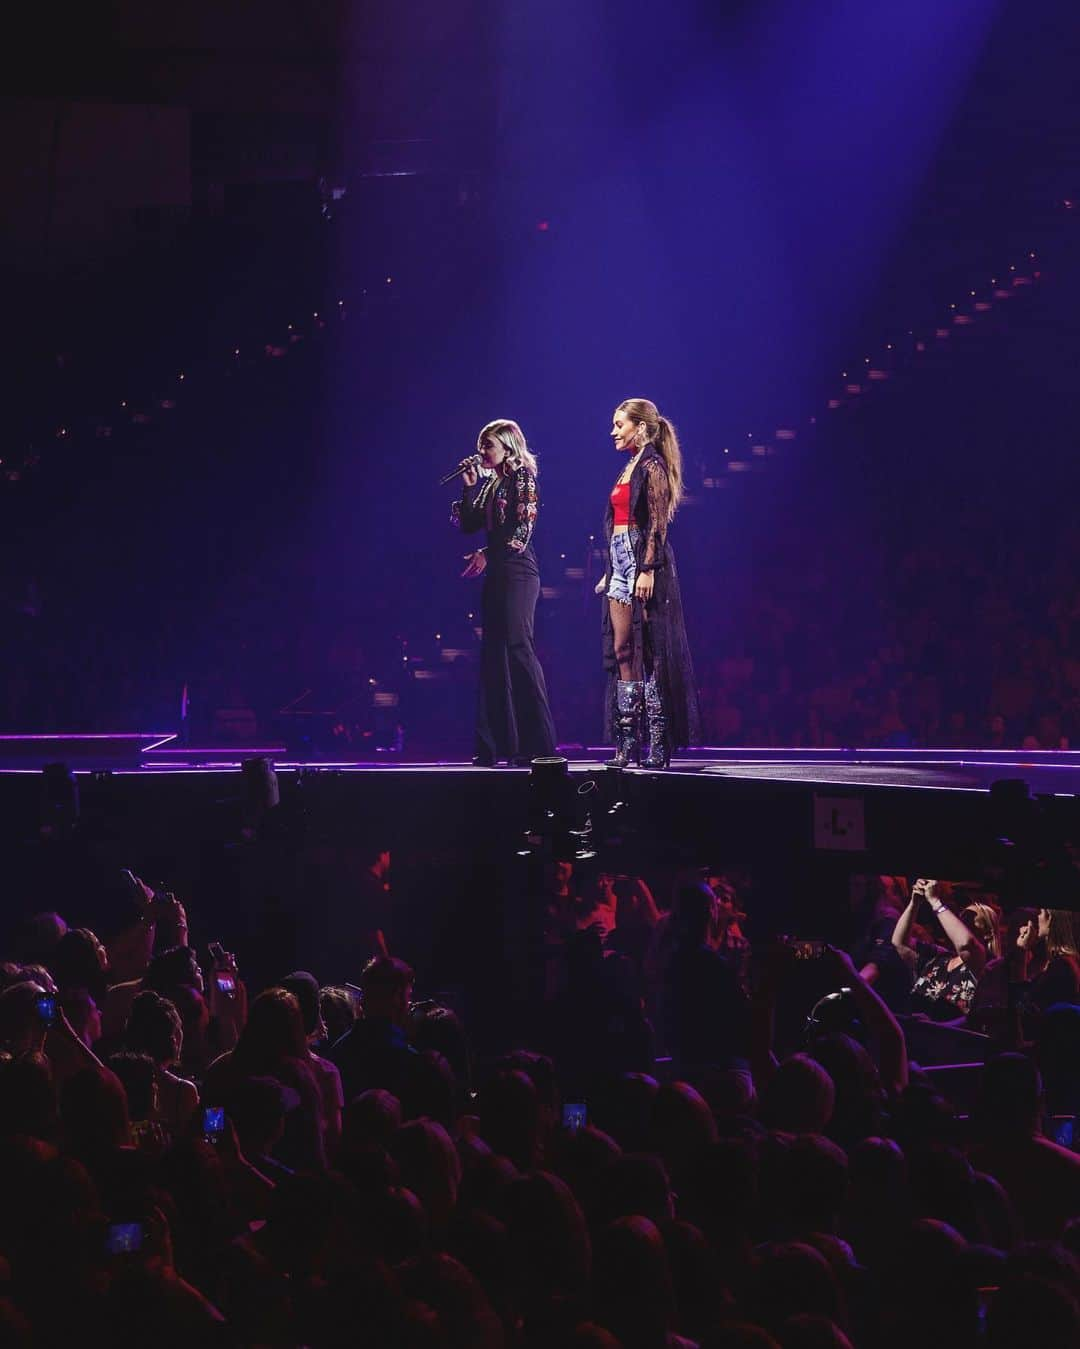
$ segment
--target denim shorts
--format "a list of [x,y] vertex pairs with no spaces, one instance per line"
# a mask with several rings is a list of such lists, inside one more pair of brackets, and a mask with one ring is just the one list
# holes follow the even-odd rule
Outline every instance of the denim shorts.
[[632,603],[634,585],[636,577],[636,569],[634,553],[634,539],[636,531],[629,530],[612,534],[609,556],[609,581],[606,594],[608,598],[628,605]]

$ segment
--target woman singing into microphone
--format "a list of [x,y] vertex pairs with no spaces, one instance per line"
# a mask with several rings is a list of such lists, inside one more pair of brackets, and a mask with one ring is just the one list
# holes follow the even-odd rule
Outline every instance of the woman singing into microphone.
[[556,741],[543,672],[534,649],[534,617],[540,586],[538,565],[531,541],[538,513],[537,463],[517,422],[496,419],[484,427],[477,440],[478,458],[463,464],[463,498],[453,506],[452,519],[465,534],[487,530],[487,545],[466,556],[465,577],[484,576],[481,609],[483,631],[474,764],[490,767],[503,758],[513,765],[526,766],[533,757],[553,754]]
[[[602,616],[604,666],[609,676],[604,718],[606,738],[617,743],[612,765],[621,768],[639,762],[646,768],[667,768],[672,748],[684,747],[697,739],[699,722],[696,690],[683,617],[678,578],[668,533],[682,494],[682,460],[675,428],[648,399],[629,399],[615,410],[611,435],[616,449],[628,457],[608,500],[604,527],[609,550],[605,573],[595,591],[606,596]],[[648,753],[641,758],[643,712],[647,725]]]

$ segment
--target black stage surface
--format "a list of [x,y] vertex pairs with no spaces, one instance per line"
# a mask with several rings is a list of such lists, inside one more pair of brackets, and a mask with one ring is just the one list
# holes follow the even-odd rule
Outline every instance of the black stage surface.
[[[603,747],[564,746],[573,801],[567,806],[578,829],[591,824],[592,844],[661,859],[697,858],[714,865],[723,857],[775,868],[782,857],[874,872],[956,875],[984,865],[988,847],[1003,838],[1025,853],[1045,836],[1080,844],[1080,751],[763,749],[701,747],[678,757],[666,773],[606,770]],[[240,764],[260,756],[274,764],[285,809],[301,804],[309,821],[325,812],[408,848],[420,844],[517,851],[539,792],[529,769],[483,769],[447,760],[412,762],[389,753],[335,762],[299,762],[280,744],[195,748],[163,733],[104,736],[0,736],[0,836],[31,828],[41,803],[40,772],[45,763],[64,762],[76,776],[84,814],[94,818],[107,808],[160,833],[151,820],[156,810],[188,817],[251,807]]]

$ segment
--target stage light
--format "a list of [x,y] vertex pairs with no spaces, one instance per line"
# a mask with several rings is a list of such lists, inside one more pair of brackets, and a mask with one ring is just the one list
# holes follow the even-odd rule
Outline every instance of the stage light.
[[529,848],[517,854],[536,856],[549,860],[570,861],[589,861],[596,855],[590,844],[592,822],[586,800],[597,787],[591,778],[574,790],[569,774],[569,760],[559,755],[534,757],[531,764],[529,818],[526,836]]

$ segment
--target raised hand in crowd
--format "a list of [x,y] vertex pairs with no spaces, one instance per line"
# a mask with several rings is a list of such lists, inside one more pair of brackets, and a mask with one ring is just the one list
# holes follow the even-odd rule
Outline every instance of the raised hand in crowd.
[[168,892],[160,892],[152,896],[149,914],[156,927],[156,944],[160,950],[174,946],[188,946],[188,925],[185,907],[174,893]]
[[875,1041],[879,1073],[886,1088],[897,1095],[908,1085],[909,1069],[906,1043],[902,1028],[890,1008],[858,971],[850,955],[846,951],[825,943],[823,951],[823,958],[840,985],[849,989],[859,1011],[861,1019]]
[[239,976],[236,959],[233,953],[225,951],[218,943],[211,943],[208,949],[210,965],[207,993],[207,1006],[217,1029],[217,1044],[222,1051],[234,1048],[247,1020],[248,1000],[246,986]]

